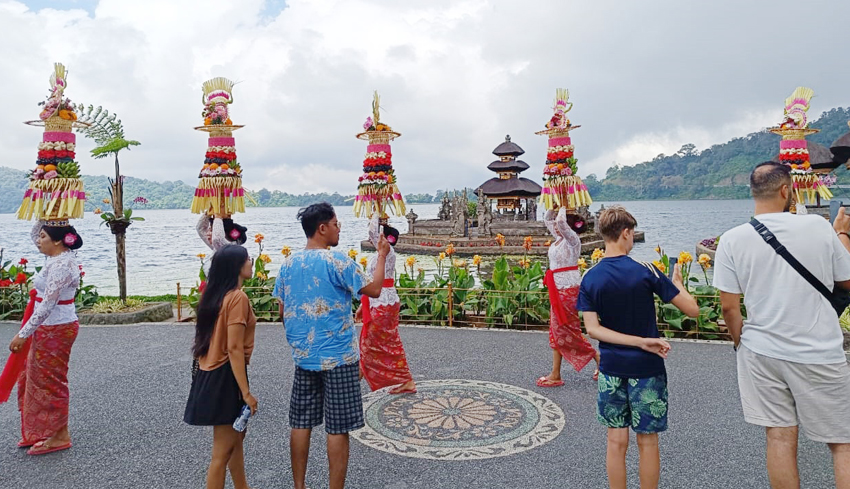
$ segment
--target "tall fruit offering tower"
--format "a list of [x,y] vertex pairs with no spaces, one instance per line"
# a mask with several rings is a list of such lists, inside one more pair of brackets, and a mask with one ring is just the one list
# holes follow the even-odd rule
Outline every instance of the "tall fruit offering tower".
[[567,114],[572,108],[572,104],[569,100],[569,91],[565,89],[557,89],[554,108],[554,114],[546,125],[546,129],[535,134],[548,136],[548,144],[547,159],[543,177],[544,184],[540,198],[541,202],[547,210],[552,210],[563,206],[572,211],[589,206],[592,202],[586,186],[577,174],[577,160],[574,156],[574,150],[569,133],[581,126],[571,124]]
[[790,166],[793,184],[793,198],[791,212],[797,212],[797,204],[805,205],[807,203],[816,204],[818,197],[828,199],[833,196],[831,192],[820,176],[812,170],[807,145],[806,136],[818,133],[818,129],[809,128],[807,113],[810,107],[809,103],[814,94],[812,89],[804,87],[797,87],[790,97],[785,100],[784,121],[778,126],[769,130],[781,136],[779,159],[780,163]]
[[17,218],[23,220],[45,220],[56,225],[67,225],[67,219],[82,218],[84,213],[85,194],[78,164],[75,160],[76,136],[72,131],[73,128],[88,127],[86,123],[78,122],[76,113],[70,99],[64,97],[64,90],[67,85],[67,73],[63,64],[57,62],[49,79],[51,89],[47,100],[38,105],[44,106],[38,120],[24,122],[29,125],[44,127],[42,142],[38,146],[38,154],[35,168],[29,174],[30,182],[17,213]]
[[202,101],[204,105],[204,125],[194,129],[209,134],[208,147],[190,211],[197,214],[206,213],[228,217],[235,212],[245,212],[244,195],[241,177],[243,173],[236,157],[235,142],[232,132],[245,126],[234,125],[229,117],[228,105],[233,102],[232,89],[235,83],[223,77],[217,77],[203,83],[203,92]]
[[379,212],[379,217],[384,223],[388,216],[385,209],[390,208],[396,216],[404,216],[406,208],[401,194],[396,184],[396,180],[392,164],[392,152],[389,142],[402,135],[380,121],[380,99],[377,90],[374,94],[372,107],[373,111],[372,116],[368,117],[363,125],[365,132],[359,133],[356,138],[369,141],[363,165],[363,174],[359,178],[358,190],[355,198],[354,211],[356,217],[364,216],[371,218],[375,212]]

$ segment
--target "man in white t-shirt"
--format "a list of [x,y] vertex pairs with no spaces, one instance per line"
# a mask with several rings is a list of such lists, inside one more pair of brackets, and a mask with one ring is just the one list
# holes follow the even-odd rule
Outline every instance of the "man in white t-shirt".
[[[765,241],[748,222],[728,231],[721,236],[715,259],[714,286],[719,289],[724,318],[737,350],[738,381],[745,421],[766,427],[768,475],[773,488],[800,488],[797,460],[798,423],[809,440],[828,443],[832,454],[837,488],[850,488],[850,370],[843,349],[843,337],[836,312],[825,297],[807,281]],[[755,202],[755,216],[798,261],[829,289],[835,284],[850,290],[850,217],[841,209],[833,227],[822,217],[815,215],[796,215],[789,213],[792,195],[790,169],[784,165],[768,162],[756,167],[750,178],[751,191]],[[748,318],[742,319],[740,303],[742,293]]]

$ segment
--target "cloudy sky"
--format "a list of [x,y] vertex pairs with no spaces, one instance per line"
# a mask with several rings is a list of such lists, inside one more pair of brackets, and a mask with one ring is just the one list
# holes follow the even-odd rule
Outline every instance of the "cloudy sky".
[[[203,161],[206,134],[191,130],[201,122],[201,83],[216,75],[238,80],[230,113],[235,123],[247,126],[235,133],[247,189],[269,188],[295,193],[326,191],[353,193],[366,144],[354,138],[370,110],[372,90],[380,90],[383,120],[404,135],[393,146],[394,164],[402,192],[425,192],[480,184],[487,179],[492,150],[508,134],[525,149],[531,178],[539,179],[545,156],[546,139],[534,135],[550,117],[555,87],[569,88],[575,106],[569,117],[582,127],[572,134],[581,175],[603,175],[612,164],[631,165],[694,142],[699,149],[770,126],[781,118],[782,101],[800,84],[816,90],[810,115],[850,103],[850,31],[842,26],[850,16],[850,1],[684,1],[452,0],[48,0],[0,1],[0,91],[4,96],[0,127],[1,165],[28,170],[34,163],[39,132],[20,122],[37,118],[54,60],[69,68],[67,95],[74,101],[102,105],[120,116],[130,137],[143,143],[121,157],[124,174],[150,179],[194,181]],[[86,174],[108,174],[111,163],[88,158],[91,142],[82,142],[78,158]]]

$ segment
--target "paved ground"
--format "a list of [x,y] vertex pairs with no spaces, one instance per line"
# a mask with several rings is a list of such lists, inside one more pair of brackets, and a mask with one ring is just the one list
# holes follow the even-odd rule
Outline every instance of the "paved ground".
[[[203,488],[212,430],[187,426],[181,420],[190,381],[190,344],[193,328],[183,325],[145,325],[136,327],[82,327],[71,358],[71,426],[75,446],[69,451],[32,458],[14,447],[20,435],[15,403],[0,404],[0,488]],[[519,386],[545,394],[565,411],[567,425],[559,436],[547,445],[507,457],[473,461],[437,461],[400,457],[368,448],[353,440],[348,487],[372,489],[451,488],[606,488],[604,466],[605,430],[595,422],[595,384],[590,379],[591,370],[577,374],[565,371],[566,387],[545,390],[534,387],[533,379],[546,372],[550,357],[546,334],[534,333],[404,327],[402,335],[415,376],[420,379],[460,378],[486,380]],[[763,431],[743,423],[735,381],[734,354],[729,345],[675,343],[668,362],[671,395],[670,430],[661,436],[662,488],[768,488],[765,470]],[[248,477],[254,489],[291,487],[286,416],[293,366],[280,326],[262,325],[257,328],[256,351],[250,373],[253,390],[259,398],[261,412],[251,423],[246,452]],[[799,452],[803,487],[824,488],[833,486],[830,457],[826,446],[802,439]],[[311,488],[327,487],[324,431],[315,431],[307,481]],[[635,441],[629,454],[631,487],[637,487]],[[16,327],[0,324],[0,344],[5,345]]]

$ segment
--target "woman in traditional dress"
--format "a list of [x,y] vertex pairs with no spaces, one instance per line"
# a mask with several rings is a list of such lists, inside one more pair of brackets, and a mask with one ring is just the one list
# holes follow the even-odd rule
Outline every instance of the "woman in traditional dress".
[[192,351],[198,362],[198,370],[194,375],[183,419],[189,425],[214,426],[212,456],[207,476],[207,488],[223,489],[228,467],[235,489],[248,489],[245,473],[243,443],[245,434],[233,429],[232,424],[239,416],[244,405],[248,405],[254,414],[257,409],[257,400],[249,391],[247,368],[253,351],[256,319],[247,295],[241,289],[244,280],[253,276],[253,262],[245,248],[237,245],[228,245],[217,251],[212,258],[207,285],[201,296],[198,307],[195,338]]
[[[578,267],[581,249],[581,242],[576,230],[580,232],[586,227],[578,216],[570,215],[568,220],[565,207],[561,207],[558,211],[551,210],[546,213],[545,223],[549,231],[556,239],[548,249],[549,265],[544,281],[548,289],[551,304],[550,317],[549,344],[553,351],[553,365],[551,373],[538,379],[536,384],[541,387],[556,387],[565,384],[561,378],[561,359],[564,358],[579,372],[593,359],[599,362],[599,354],[581,333],[581,322],[576,307],[581,277]],[[599,374],[596,370],[594,380]]]
[[206,214],[202,214],[196,226],[196,230],[198,234],[207,246],[214,252],[229,244],[236,244],[241,245],[245,243],[247,239],[247,228],[235,223],[231,218],[223,218],[217,215],[212,217]]
[[22,438],[17,445],[22,448],[29,447],[28,454],[39,455],[67,449],[72,446],[68,427],[69,393],[67,376],[70,353],[78,333],[79,325],[74,303],[75,295],[80,283],[80,266],[73,251],[80,248],[84,242],[76,230],[65,221],[61,222],[36,222],[31,233],[33,241],[40,252],[47,256],[45,266],[33,277],[33,286],[21,330],[16,334],[9,347],[12,354],[0,378],[0,403],[8,400],[12,385],[17,379]]
[[[400,306],[400,300],[394,285],[396,256],[392,246],[385,260],[385,279],[380,296],[373,300],[365,295],[361,297],[361,304],[356,313],[357,319],[363,318],[360,340],[361,362],[361,373],[373,391],[388,386],[397,386],[388,392],[394,394],[416,393],[416,386],[410,372],[405,353],[398,331]],[[376,247],[380,237],[380,226],[377,212],[369,223],[369,239]],[[397,229],[384,225],[384,234],[391,245],[395,246],[399,234]],[[367,263],[367,273],[374,273],[377,262],[377,255],[373,255]]]

